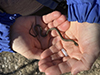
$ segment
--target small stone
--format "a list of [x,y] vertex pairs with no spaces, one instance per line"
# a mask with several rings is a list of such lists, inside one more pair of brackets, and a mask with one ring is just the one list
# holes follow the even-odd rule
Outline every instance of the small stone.
[[96,68],[99,68],[99,64],[95,64]]

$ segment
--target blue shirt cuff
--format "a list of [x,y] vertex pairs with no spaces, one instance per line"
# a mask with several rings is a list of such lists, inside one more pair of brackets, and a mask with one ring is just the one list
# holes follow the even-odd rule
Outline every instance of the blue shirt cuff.
[[68,10],[68,21],[77,21],[82,23],[83,22],[96,23],[100,23],[100,0],[67,0]]
[[13,14],[1,13],[0,11],[0,53],[4,51],[9,52],[16,53],[11,49],[10,44],[10,37],[9,39],[10,35],[9,37],[10,30],[9,32],[10,29],[10,26],[14,24],[12,23],[14,23],[16,18],[22,15],[17,14]]

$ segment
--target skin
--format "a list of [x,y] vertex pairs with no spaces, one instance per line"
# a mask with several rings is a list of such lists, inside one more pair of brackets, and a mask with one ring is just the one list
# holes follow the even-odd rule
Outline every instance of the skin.
[[[70,22],[70,26],[68,30],[66,30],[65,35],[68,38],[75,40],[79,45],[80,46],[75,46],[74,43],[70,42],[66,42],[60,39],[60,41],[58,41],[58,42],[54,44],[43,52],[41,55],[41,60],[39,62],[39,68],[41,72],[45,72],[46,74],[47,75],[59,75],[67,72],[71,72],[74,75],[75,75],[81,71],[88,70],[89,70],[99,55],[100,51],[99,52],[100,48],[100,45],[99,47],[100,43],[99,39],[100,37],[100,25],[95,23],[91,23],[83,22],[85,23],[74,22]],[[65,22],[69,22],[66,20],[64,20],[64,17],[62,17],[62,21],[63,19],[64,21],[61,22],[63,23],[59,23],[59,19],[56,19],[55,21],[48,25],[49,28],[56,27],[63,33],[64,31],[63,25]],[[64,56],[64,55],[61,51],[62,48],[64,48],[69,56],[67,57]],[[54,37],[56,37],[59,35],[55,32],[57,31],[52,31],[51,35]],[[69,23],[65,24],[68,25],[68,24]],[[45,17],[48,15],[44,16]]]
[[[60,37],[61,39],[62,40],[67,42],[71,41],[69,42],[73,42],[77,47],[78,45],[74,40],[70,39],[68,39],[64,38],[58,29],[54,27],[47,30],[44,34],[42,33],[43,31],[42,27],[39,25],[35,25],[34,28],[36,34],[35,35],[31,34],[31,31],[33,27],[33,25],[32,25],[29,31],[29,34],[33,36],[33,37],[37,37],[39,33],[42,37],[46,37],[48,34],[49,36],[49,34],[52,30],[56,30],[56,31]],[[38,33],[37,29],[38,27],[39,31]]]
[[[61,16],[61,13],[60,13],[56,11],[54,12],[50,13],[46,16],[48,17],[40,17],[36,16],[38,17],[33,16],[29,16],[21,17],[17,19],[16,20],[14,24],[12,26],[10,30],[11,40],[11,45],[12,49],[18,53],[19,53],[29,59],[39,59],[40,61],[40,56],[43,51],[44,50],[48,48],[52,45],[58,41],[59,41],[58,37],[54,38],[50,35],[46,36],[45,38],[40,36],[39,34],[37,37],[34,37],[29,34],[29,30],[31,27],[31,25],[35,26],[37,22],[45,31],[44,32],[48,29],[48,25],[49,25],[51,21],[53,21],[57,19]],[[46,20],[45,22],[45,18],[48,18],[47,22]],[[67,25],[65,30],[69,27]],[[57,13],[59,14],[54,14]]]

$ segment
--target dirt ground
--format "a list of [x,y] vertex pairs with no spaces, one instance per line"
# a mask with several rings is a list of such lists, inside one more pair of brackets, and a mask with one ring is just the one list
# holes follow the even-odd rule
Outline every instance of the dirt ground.
[[[45,75],[45,74],[40,72],[38,68],[38,60],[29,60],[17,53],[16,53],[2,52],[4,53],[0,53],[0,75]],[[99,57],[94,64],[91,69],[92,70],[80,72],[78,75],[100,75],[100,57]],[[64,75],[71,75],[71,73],[64,73],[66,74],[61,74]]]

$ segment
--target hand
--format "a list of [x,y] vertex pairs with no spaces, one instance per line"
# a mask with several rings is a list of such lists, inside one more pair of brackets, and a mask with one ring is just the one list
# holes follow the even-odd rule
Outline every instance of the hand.
[[29,59],[40,59],[40,55],[43,51],[43,50],[48,48],[48,47],[52,45],[52,43],[58,42],[57,41],[57,39],[60,40],[57,38],[54,38],[54,39],[49,35],[46,37],[42,37],[39,35],[36,37],[34,37],[29,34],[29,30],[30,30],[32,23],[34,27],[35,25],[35,20],[37,21],[36,24],[42,25],[41,26],[43,29],[44,30],[46,31],[48,29],[47,25],[49,25],[54,20],[58,19],[61,15],[62,14],[56,11],[54,12],[53,12],[49,14],[42,17],[29,16],[23,17],[18,18],[15,22],[13,26],[12,24],[11,31],[11,39],[12,49],[17,52]]
[[[33,16],[28,16],[26,17],[21,17],[16,20],[14,24],[13,26],[12,24],[11,31],[11,37],[12,49],[17,52],[29,59],[40,59],[40,55],[43,50],[44,49],[48,47],[48,43],[46,42],[48,42],[50,38],[48,37],[49,36],[45,37],[45,39],[40,36],[36,37],[34,37],[29,34],[29,30],[30,30],[32,23],[34,27],[35,25],[35,20],[38,21],[38,25],[39,24],[44,28],[47,26],[40,20],[42,19],[38,17],[36,18]],[[43,44],[42,41],[45,41]],[[33,34],[35,33],[32,33],[32,30],[31,33]],[[45,47],[43,45],[44,43]]]
[[[67,72],[71,72],[74,75],[75,75],[81,71],[88,70],[89,70],[95,61],[98,56],[100,52],[99,50],[100,48],[99,49],[100,42],[99,44],[100,40],[99,42],[100,34],[100,25],[98,24],[92,23],[94,24],[86,23],[87,22],[81,23],[76,22],[72,22],[70,23],[70,27],[65,33],[65,37],[66,35],[68,39],[72,39],[76,41],[78,44],[78,46],[75,46],[73,42],[68,42],[62,41],[62,40],[58,42],[54,45],[50,47],[51,48],[45,50],[41,55],[41,60],[39,62],[39,67],[40,71],[47,73],[45,74],[48,75],[59,75]],[[61,49],[65,49],[68,55],[66,58],[63,53],[62,54]],[[59,25],[57,27],[59,26],[58,30],[59,29],[62,33],[63,29],[63,28],[60,27],[63,25]],[[54,36],[58,36],[55,31],[54,33],[51,34]]]

